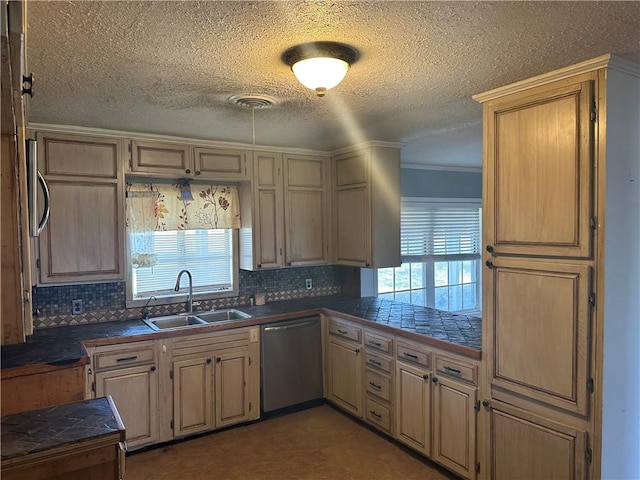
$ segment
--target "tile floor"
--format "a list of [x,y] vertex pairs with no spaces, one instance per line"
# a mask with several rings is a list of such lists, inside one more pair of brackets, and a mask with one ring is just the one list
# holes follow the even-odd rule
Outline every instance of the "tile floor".
[[127,457],[126,480],[203,479],[225,480],[229,479],[300,480],[440,480],[458,478],[374,432],[328,405],[322,406],[211,434],[151,450],[133,454]]

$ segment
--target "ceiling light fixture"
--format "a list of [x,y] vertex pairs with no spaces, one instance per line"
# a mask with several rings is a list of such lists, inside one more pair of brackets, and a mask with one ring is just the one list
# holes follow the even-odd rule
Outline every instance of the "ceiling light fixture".
[[314,90],[319,97],[325,96],[326,91],[340,84],[350,67],[359,58],[359,53],[355,48],[336,42],[320,41],[302,44],[290,48],[283,53],[282,60],[290,66],[298,81],[308,88]]

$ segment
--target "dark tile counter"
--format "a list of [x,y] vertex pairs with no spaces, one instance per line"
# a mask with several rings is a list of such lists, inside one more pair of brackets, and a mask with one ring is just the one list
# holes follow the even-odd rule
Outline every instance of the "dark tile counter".
[[117,343],[190,334],[201,331],[214,331],[259,324],[325,312],[334,312],[348,319],[441,347],[475,358],[481,357],[481,318],[458,315],[423,307],[370,297],[358,298],[341,295],[334,295],[268,303],[264,306],[238,307],[254,318],[222,324],[170,331],[156,332],[140,320],[132,320],[36,330],[25,344],[4,346],[1,350],[2,372],[3,379],[12,372],[21,374],[30,367],[33,371],[45,368],[53,369],[76,363],[89,362],[83,344]]
[[105,397],[4,416],[1,420],[1,443],[2,447],[1,458],[3,467],[22,461],[26,456],[41,456],[50,451],[62,451],[91,443],[109,441],[117,443],[125,439],[124,427],[112,402]]

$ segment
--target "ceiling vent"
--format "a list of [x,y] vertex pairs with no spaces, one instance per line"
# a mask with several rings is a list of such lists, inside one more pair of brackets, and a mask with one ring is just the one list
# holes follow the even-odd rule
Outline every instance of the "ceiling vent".
[[259,109],[270,108],[277,104],[277,102],[275,98],[264,95],[252,94],[240,94],[231,96],[228,100],[230,103],[241,107],[253,109]]

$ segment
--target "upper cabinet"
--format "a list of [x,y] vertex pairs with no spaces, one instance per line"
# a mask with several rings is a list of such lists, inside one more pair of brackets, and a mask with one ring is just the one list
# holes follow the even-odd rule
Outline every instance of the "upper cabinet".
[[330,263],[330,242],[329,229],[330,195],[329,159],[321,156],[285,154],[283,158],[284,170],[285,242],[285,265],[290,266],[315,265]]
[[187,145],[159,142],[131,141],[131,156],[129,165],[131,173],[150,174],[175,178],[187,178],[199,180],[217,180],[233,181],[248,180],[250,175],[249,152],[241,149],[223,148],[208,148],[192,147]]
[[334,263],[338,264],[377,268],[396,266],[400,265],[400,152],[398,148],[378,146],[373,146],[340,154],[332,158],[333,190],[333,211]]
[[240,200],[242,225],[240,235],[240,268],[249,270],[269,268],[276,268],[284,266],[284,203],[282,154],[273,152],[253,152],[253,181],[249,184],[240,184]]
[[46,227],[37,240],[39,284],[52,284],[118,280],[124,280],[123,250],[124,242],[124,189],[122,161],[125,143],[120,139],[43,133],[38,133],[38,162],[49,187],[50,199],[50,217]]
[[253,155],[253,176],[251,184],[240,184],[240,198],[242,225],[240,235],[240,268],[250,270],[295,266],[328,264],[330,259],[330,246],[329,159],[323,156],[288,154],[255,151]]
[[592,232],[591,226],[593,153],[592,140],[594,103],[593,76],[586,74],[570,80],[564,80],[492,100],[484,104],[485,148],[485,197],[484,232],[487,251],[496,254],[519,254],[585,258],[590,256]]

